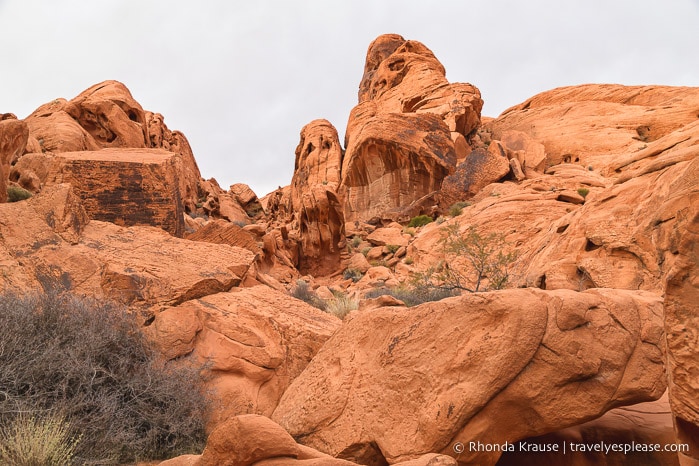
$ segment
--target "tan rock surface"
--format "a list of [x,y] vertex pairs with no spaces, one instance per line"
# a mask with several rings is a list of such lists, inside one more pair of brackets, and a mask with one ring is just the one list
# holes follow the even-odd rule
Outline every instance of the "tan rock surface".
[[[469,295],[414,307],[407,313],[403,307],[382,308],[363,313],[355,313],[327,343],[285,393],[272,417],[303,443],[336,456],[360,462],[382,457],[391,462],[406,460],[432,451],[455,456],[452,446],[455,441],[510,442],[597,417],[612,407],[657,398],[665,389],[663,365],[661,300],[649,294],[616,290],[600,290],[578,293],[566,290],[547,292],[531,289]],[[495,462],[498,454],[460,455],[459,461]],[[512,419],[527,420],[513,425]]]
[[295,377],[303,370],[325,341],[340,325],[340,320],[284,293],[272,290],[264,285],[250,288],[238,288],[226,293],[211,295],[188,301],[159,313],[147,330],[169,360],[189,354],[205,366],[210,375],[206,377],[206,387],[212,390],[216,408],[212,411],[209,426],[218,424],[228,418],[241,414],[271,414],[283,392]]

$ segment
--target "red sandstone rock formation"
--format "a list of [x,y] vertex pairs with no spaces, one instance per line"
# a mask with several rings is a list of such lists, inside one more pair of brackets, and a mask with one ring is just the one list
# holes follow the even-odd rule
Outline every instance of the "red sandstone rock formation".
[[[413,308],[388,307],[354,315],[326,344],[284,394],[272,417],[303,443],[336,456],[360,462],[386,460],[391,463],[433,452],[455,455],[452,444],[479,440],[485,443],[513,441],[551,431],[593,418],[613,407],[659,397],[665,389],[663,359],[662,302],[655,295],[615,290],[591,290],[582,294],[566,290],[547,292],[529,289],[467,295]],[[497,459],[497,453],[463,453],[457,461],[491,463]]]
[[29,133],[27,125],[23,121],[17,120],[13,114],[2,114],[0,117],[0,202],[5,202],[7,195],[7,184],[11,163],[17,159],[24,151],[28,139]]
[[457,160],[456,140],[460,153],[465,150],[465,138],[479,125],[482,102],[478,89],[469,84],[448,84],[443,67],[428,48],[416,41],[407,41],[400,36],[392,34],[380,36],[369,47],[359,93],[359,105],[353,109],[348,123],[345,142],[346,152],[342,165],[342,180],[340,192],[344,200],[346,222],[365,221],[373,217],[401,218],[401,212],[423,198],[430,197],[426,204],[433,205],[437,203],[436,195],[444,178],[454,170]]

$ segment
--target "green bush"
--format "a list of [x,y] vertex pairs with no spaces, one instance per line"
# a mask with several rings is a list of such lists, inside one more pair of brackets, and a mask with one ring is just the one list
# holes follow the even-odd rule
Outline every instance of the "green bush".
[[394,254],[396,253],[401,246],[400,245],[396,245],[388,244],[390,245],[386,245],[386,247],[389,253]]
[[577,189],[577,192],[584,200],[589,193],[590,192],[589,189],[582,187]]
[[[206,407],[205,397],[197,388],[199,380],[198,370],[165,362],[144,336],[132,316],[124,309],[113,304],[70,295],[52,292],[22,297],[6,294],[0,297],[0,425],[5,426],[3,451],[14,449],[11,445],[26,442],[20,434],[32,421],[39,437],[49,435],[68,435],[68,425],[72,435],[80,436],[80,441],[70,452],[80,464],[118,464],[150,459],[161,459],[185,453],[200,452],[206,441],[203,418]],[[18,417],[18,413],[31,413],[33,421]],[[55,424],[50,420],[53,412],[61,417]]]
[[464,201],[459,201],[461,202],[457,202],[450,206],[448,213],[451,217],[455,217],[461,215],[463,212],[463,208],[467,207],[471,205],[471,203]]
[[8,202],[15,202],[28,199],[32,197],[32,193],[29,191],[21,187],[13,185],[7,186],[7,196]]
[[354,235],[350,243],[352,247],[356,249],[362,242],[363,241],[361,237],[356,235]]
[[73,464],[76,450],[80,437],[72,434],[69,423],[60,415],[48,415],[41,418],[20,412],[9,425],[0,429],[0,464],[8,466],[32,466],[37,465],[67,466]]
[[418,227],[426,225],[432,222],[433,220],[430,216],[426,215],[420,215],[415,217],[414,217],[409,221],[408,226],[409,227]]

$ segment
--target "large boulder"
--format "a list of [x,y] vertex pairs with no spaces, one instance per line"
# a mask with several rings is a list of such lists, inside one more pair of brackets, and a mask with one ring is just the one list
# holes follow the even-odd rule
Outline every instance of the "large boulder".
[[156,315],[154,321],[148,328],[148,332],[166,357],[173,360],[189,354],[202,365],[210,375],[204,378],[214,402],[208,425],[213,426],[231,417],[242,414],[271,415],[285,389],[303,370],[323,344],[340,325],[339,319],[290,296],[262,285],[249,288],[237,288],[229,292],[202,297],[164,310]]
[[184,232],[184,198],[179,181],[186,176],[181,157],[163,149],[125,149],[121,148],[82,152],[65,152],[54,154],[37,153],[24,155],[13,168],[16,178],[30,171],[36,174],[41,186],[50,186],[68,182],[82,200],[85,208],[91,218],[124,226],[147,225],[159,227],[175,236],[182,236]]
[[[168,130],[162,115],[144,110],[123,84],[116,81],[106,81],[90,87],[72,100],[56,99],[40,107],[24,120],[30,129],[29,141],[26,145],[25,153],[48,153],[52,154],[71,153],[73,159],[95,160],[101,156],[89,154],[102,149],[158,149],[169,152],[176,160],[179,172],[175,180],[180,202],[188,212],[195,210],[198,197],[200,174],[189,143],[182,133]],[[33,167],[29,165],[15,167],[15,179],[33,180]],[[113,190],[125,189],[130,190],[135,187],[128,184],[122,188],[118,183],[112,186]],[[138,192],[147,192],[150,186],[145,181],[139,188]],[[41,186],[26,186],[37,192]],[[134,158],[129,162],[138,163],[138,158]],[[51,179],[41,182],[51,184]]]
[[[600,416],[613,407],[655,399],[664,393],[662,299],[649,293],[598,289],[581,293],[565,290],[514,289],[496,292],[472,294],[412,308],[386,307],[355,314],[330,338],[301,375],[287,389],[272,417],[299,441],[318,450],[357,462],[378,461],[399,462],[433,451],[458,456],[453,447],[456,442],[504,443],[550,432]],[[464,451],[455,459],[464,464],[493,464],[500,453]]]

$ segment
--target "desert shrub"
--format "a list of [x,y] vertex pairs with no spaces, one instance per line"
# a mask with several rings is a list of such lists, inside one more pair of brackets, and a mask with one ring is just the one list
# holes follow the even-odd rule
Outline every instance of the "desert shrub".
[[420,215],[415,217],[414,217],[409,221],[408,226],[413,228],[423,226],[428,224],[432,222],[433,220],[430,216],[426,215]]
[[327,301],[327,312],[331,313],[341,319],[344,319],[346,315],[353,310],[358,309],[358,302],[356,299],[352,299],[343,293],[340,293],[335,295],[333,299]]
[[362,242],[363,241],[361,237],[356,235],[351,239],[350,244],[351,246],[356,249]]
[[386,245],[386,247],[389,252],[389,253],[394,254],[400,249],[400,245],[396,245],[390,244],[391,245]]
[[364,247],[360,252],[366,257],[371,249],[373,248],[369,247]]
[[394,297],[404,302],[408,307],[412,307],[421,304],[425,302],[438,301],[445,298],[458,295],[458,292],[454,290],[448,290],[432,286],[418,286],[392,288],[382,287],[371,290],[365,294],[365,298],[375,298],[380,296],[389,295]]
[[32,193],[29,191],[19,186],[13,185],[7,186],[7,196],[8,202],[15,202],[28,199],[32,197]]
[[0,429],[0,464],[11,466],[23,466],[46,465],[65,466],[73,464],[76,450],[80,437],[72,433],[68,422],[60,415],[47,415],[42,417],[30,416],[25,413],[19,413],[10,424]]
[[471,203],[465,201],[461,201],[455,203],[450,206],[448,212],[451,217],[455,217],[462,214],[463,212],[463,208],[467,207],[471,205]]
[[577,189],[577,192],[584,200],[589,193],[589,189],[582,187]]
[[406,234],[407,234],[412,237],[414,237],[416,233],[415,228],[409,227],[404,227],[403,229],[403,233]]
[[306,281],[299,279],[294,287],[291,292],[292,296],[305,302],[317,308],[325,311],[327,306],[325,301],[318,296],[310,287],[310,286]]
[[516,254],[512,252],[505,253],[506,246],[504,236],[498,233],[482,234],[473,226],[468,229],[465,234],[461,234],[458,225],[449,225],[442,228],[442,237],[440,241],[446,258],[465,259],[466,265],[463,271],[453,266],[453,261],[443,261],[431,267],[424,272],[413,275],[413,282],[415,287],[436,288],[446,290],[458,290],[474,292],[503,289],[509,283],[510,273],[510,267],[516,258]]
[[407,257],[404,259],[404,263],[407,265],[412,265],[414,263],[414,259],[411,257]]
[[[149,459],[161,459],[189,452],[200,452],[205,442],[203,415],[206,408],[205,397],[198,389],[198,371],[164,362],[142,333],[135,321],[124,309],[113,304],[54,292],[21,297],[5,294],[0,297],[0,425],[7,426],[4,435],[6,439],[20,439],[17,434],[31,422],[19,417],[17,413],[30,413],[31,418],[37,419],[37,430],[51,428],[51,414],[60,416],[47,435],[67,435],[60,425],[70,426],[71,435],[81,436],[74,450],[75,462],[82,464],[117,464]],[[5,440],[3,446],[6,450],[13,441]]]
[[363,275],[361,271],[354,268],[349,267],[343,271],[343,278],[346,279],[350,279],[355,283],[359,281],[363,276]]

